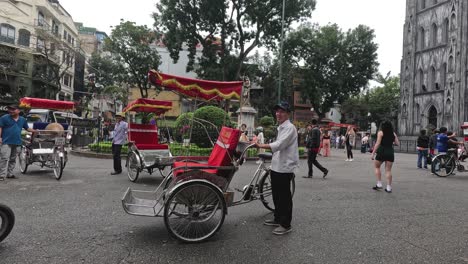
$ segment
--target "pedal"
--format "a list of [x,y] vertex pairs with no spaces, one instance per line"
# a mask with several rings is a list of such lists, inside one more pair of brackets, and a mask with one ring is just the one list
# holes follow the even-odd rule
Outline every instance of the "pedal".
[[461,172],[465,171],[465,167],[462,165],[457,165],[457,169],[460,173]]

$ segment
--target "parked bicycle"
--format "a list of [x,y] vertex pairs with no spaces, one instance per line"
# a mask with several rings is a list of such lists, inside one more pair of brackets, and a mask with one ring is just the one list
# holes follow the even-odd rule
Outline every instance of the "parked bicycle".
[[455,169],[460,172],[464,172],[467,171],[465,167],[461,163],[457,155],[457,149],[449,149],[447,153],[438,154],[432,159],[431,168],[432,173],[440,177],[446,177],[454,174]]

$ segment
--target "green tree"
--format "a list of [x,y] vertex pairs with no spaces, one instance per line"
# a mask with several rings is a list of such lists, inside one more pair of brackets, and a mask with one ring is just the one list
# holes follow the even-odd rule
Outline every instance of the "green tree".
[[[360,94],[347,99],[342,105],[342,112],[344,115],[344,122],[357,124],[362,128],[367,128],[369,122],[374,122],[378,125],[385,120],[396,121],[398,110],[400,94],[400,78],[397,76],[391,76],[389,72],[386,76],[378,74],[375,80],[379,85],[364,91]],[[367,116],[369,112],[371,115]]]
[[93,53],[89,61],[88,73],[95,74],[97,78],[97,82],[105,87],[111,86],[123,83],[128,75],[124,65],[117,61],[111,56],[98,53]]
[[317,25],[304,24],[295,31],[290,34],[285,42],[285,56],[287,63],[294,65],[300,69],[303,81],[297,86],[311,101],[317,113],[322,117],[333,105],[335,101],[342,103],[351,96],[358,95],[374,76],[378,69],[377,54],[377,45],[374,41],[375,36],[373,30],[366,26],[361,25],[354,29],[344,32],[335,24],[321,27]]
[[[203,49],[202,57],[199,62],[200,67],[197,71],[198,76],[202,78],[221,80],[236,80],[240,79],[244,63],[248,56],[255,48],[263,46],[270,48],[275,47],[281,35],[281,28],[282,0],[268,0],[264,1],[248,0],[226,0],[222,1],[214,0],[187,1],[181,0],[161,0],[157,6],[158,12],[154,13],[155,25],[164,35],[163,39],[174,61],[179,60],[179,52],[186,46],[189,52],[187,71],[191,71],[195,69],[197,45],[201,45]],[[291,23],[311,16],[311,14],[315,7],[316,0],[288,0],[285,7],[285,27],[289,28]]]
[[273,126],[275,123],[275,121],[273,117],[271,116],[264,116],[259,120],[259,124],[263,127],[267,128]]
[[138,26],[133,22],[121,20],[120,24],[114,27],[109,38],[105,39],[105,49],[113,54],[116,61],[124,66],[128,73],[128,83],[135,85],[139,88],[142,99],[148,97],[148,90],[151,86],[148,81],[148,71],[151,69],[157,69],[160,63],[160,57],[156,50],[152,48],[148,45],[156,40],[156,35],[146,26]]

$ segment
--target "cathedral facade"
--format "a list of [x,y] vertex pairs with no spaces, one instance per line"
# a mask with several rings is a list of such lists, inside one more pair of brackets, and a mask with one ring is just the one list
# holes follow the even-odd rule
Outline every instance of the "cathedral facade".
[[453,131],[460,132],[460,126],[463,122],[468,121],[468,99],[465,95],[468,91],[468,0],[407,0],[406,7],[406,15],[404,27],[403,54],[401,65],[401,91],[400,108],[398,122],[398,134],[406,136],[413,136],[419,134],[420,129],[429,129],[444,126]]

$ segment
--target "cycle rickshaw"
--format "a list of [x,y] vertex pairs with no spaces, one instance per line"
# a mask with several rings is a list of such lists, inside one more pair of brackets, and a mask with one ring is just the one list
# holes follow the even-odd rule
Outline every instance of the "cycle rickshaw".
[[465,124],[460,127],[464,130],[464,138],[463,147],[460,153],[458,153],[458,149],[450,149],[445,153],[440,153],[436,155],[432,158],[431,165],[431,172],[440,177],[445,177],[449,176],[454,175],[455,168],[459,172],[467,172],[468,170],[461,163],[460,159],[464,159],[464,158],[468,157],[467,148],[466,144],[468,139],[468,124]]
[[[35,108],[65,111],[70,112],[70,122],[68,123],[55,123],[41,122],[44,120],[36,120],[31,127],[37,131],[31,134],[27,134],[23,141],[19,155],[19,163],[21,173],[26,174],[29,166],[36,162],[41,168],[45,167],[53,169],[54,175],[57,180],[61,179],[65,167],[68,160],[68,153],[70,150],[70,145],[72,133],[70,126],[73,114],[72,112],[75,106],[74,102],[25,97],[20,100],[20,107],[27,109]],[[58,128],[58,130],[47,130],[46,128],[53,123],[52,127]]]
[[[141,172],[145,170],[150,174],[152,174],[156,168],[164,178],[171,173],[170,167],[171,168],[174,161],[171,153],[168,144],[160,144],[159,142],[157,126],[152,124],[143,124],[129,123],[128,132],[128,142],[129,150],[126,163],[128,177],[132,182],[136,182]],[[153,113],[157,115],[163,114],[172,108],[172,102],[150,99],[140,98],[130,103],[123,111],[124,113],[129,112],[134,112]]]
[[[171,176],[164,179],[155,191],[144,191],[127,189],[122,199],[123,208],[128,214],[142,216],[163,217],[165,225],[170,234],[179,240],[185,242],[202,242],[213,236],[222,227],[228,207],[243,204],[256,200],[260,200],[268,210],[274,211],[271,194],[270,168],[265,163],[273,157],[271,153],[259,153],[260,163],[250,182],[241,191],[241,196],[239,200],[234,200],[234,192],[229,188],[230,182],[242,163],[247,152],[253,145],[241,144],[239,140],[241,130],[226,127],[222,127],[211,154],[206,162],[196,161],[186,157],[175,157]],[[199,96],[207,100],[217,100],[239,98],[242,90],[242,82],[214,82],[183,78],[150,71],[150,80],[154,83],[190,96]],[[295,185],[293,180],[290,190],[294,193]]]

